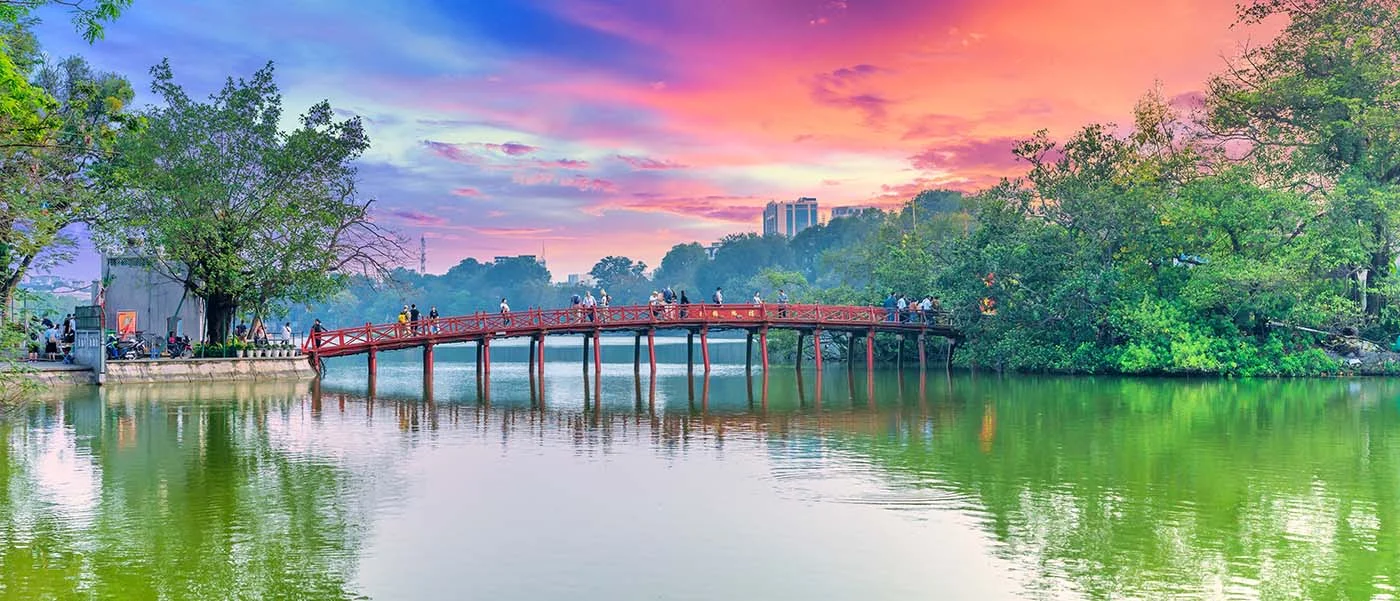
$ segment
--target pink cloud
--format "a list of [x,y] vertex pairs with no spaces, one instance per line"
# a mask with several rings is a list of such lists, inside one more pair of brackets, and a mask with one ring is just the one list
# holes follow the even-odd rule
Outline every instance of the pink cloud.
[[618,190],[617,186],[614,182],[602,179],[581,176],[566,180],[560,182],[560,184],[576,188],[582,191],[597,192],[614,192]]
[[463,197],[478,198],[482,198],[486,196],[478,189],[471,187],[458,187],[460,188],[455,188],[450,192],[454,195]]
[[419,226],[440,226],[448,224],[448,220],[444,217],[436,215],[431,215],[411,210],[396,210],[389,213],[389,214],[408,224]]
[[537,147],[515,142],[508,142],[500,144],[490,143],[484,144],[485,148],[503,153],[510,156],[524,156],[540,149]]
[[953,171],[960,170],[996,170],[1009,171],[1019,166],[1019,159],[1011,153],[1018,140],[1010,137],[998,137],[987,139],[970,139],[932,146],[910,157],[911,164],[917,169]]
[[683,169],[688,166],[673,161],[656,159],[648,157],[617,155],[617,158],[637,170],[662,170]]
[[478,157],[467,151],[458,145],[449,143],[430,140],[425,140],[420,143],[432,153],[447,160],[466,164],[476,164],[480,162]]
[[820,183],[824,186],[836,186],[841,185],[842,182],[840,180],[830,179],[823,179]]
[[590,164],[587,160],[565,159],[556,159],[554,160],[537,160],[530,164],[535,166],[549,168],[558,168],[580,170],[590,168]]

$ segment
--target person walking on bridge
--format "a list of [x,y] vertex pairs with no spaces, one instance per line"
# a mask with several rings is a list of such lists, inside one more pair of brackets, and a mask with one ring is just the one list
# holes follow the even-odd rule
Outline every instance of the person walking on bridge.
[[500,313],[503,317],[505,326],[509,326],[511,322],[510,315],[510,308],[507,302],[507,297],[502,297],[499,307]]
[[583,308],[589,322],[591,323],[595,321],[597,305],[597,301],[590,290],[585,292],[585,296],[582,302]]
[[721,287],[717,287],[714,292],[712,296],[712,302],[717,305],[723,305],[723,296]]
[[319,335],[323,333],[327,330],[322,324],[321,320],[315,319],[310,331],[314,348],[318,348],[321,346],[322,342]]
[[688,306],[691,302],[688,297],[686,292],[683,288],[680,292],[678,304],[680,305],[679,314],[682,319],[688,316]]
[[780,318],[785,318],[787,315],[787,305],[789,301],[789,298],[784,289],[779,288],[777,296],[777,302],[779,306],[779,310],[778,314]]
[[428,317],[430,324],[430,330],[432,334],[438,334],[440,331],[438,324],[439,314],[435,306],[431,306]]

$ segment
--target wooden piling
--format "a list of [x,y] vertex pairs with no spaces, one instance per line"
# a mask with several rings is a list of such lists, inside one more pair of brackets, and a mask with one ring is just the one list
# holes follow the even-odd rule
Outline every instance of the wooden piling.
[[801,371],[802,358],[804,345],[805,345],[805,332],[799,331],[798,334],[795,357],[795,368],[797,371]]
[[746,374],[751,374],[753,362],[753,349],[754,335],[753,331],[746,331],[746,357],[745,362]]
[[600,333],[598,330],[594,330],[592,335],[595,375],[599,377],[601,376],[601,369],[602,365],[601,358]]
[[814,356],[814,362],[815,368],[819,373],[822,369],[822,359],[823,349],[821,339],[821,330],[816,328],[813,332]]
[[423,373],[424,389],[430,391],[432,386],[434,367],[434,344],[428,343],[423,346]]
[[703,366],[705,375],[708,375],[711,370],[711,365],[710,356],[708,350],[708,329],[701,329],[700,334]]
[[651,374],[655,374],[657,370],[657,365],[655,349],[655,329],[648,329],[647,332],[648,347],[650,370]]
[[769,363],[767,337],[768,329],[765,327],[760,330],[760,345],[761,363],[765,379],[766,379],[769,368]]

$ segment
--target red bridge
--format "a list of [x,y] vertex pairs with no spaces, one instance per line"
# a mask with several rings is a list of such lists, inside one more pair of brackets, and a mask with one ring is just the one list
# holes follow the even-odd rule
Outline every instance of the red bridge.
[[591,338],[595,371],[601,373],[600,333],[622,331],[635,333],[634,366],[640,370],[642,336],[646,337],[652,372],[656,370],[654,337],[657,330],[686,330],[688,357],[693,357],[694,337],[699,336],[704,369],[709,372],[708,333],[719,330],[745,330],[748,334],[747,366],[751,369],[755,334],[759,339],[763,369],[768,369],[767,334],[771,328],[799,331],[798,350],[802,350],[805,336],[813,337],[815,368],[822,369],[822,332],[849,332],[850,358],[854,359],[856,338],[865,339],[867,367],[874,368],[873,340],[877,333],[895,333],[902,348],[905,337],[913,336],[918,343],[920,367],[925,367],[925,341],[928,335],[950,339],[948,360],[962,335],[949,324],[947,312],[923,313],[914,309],[898,316],[881,307],[780,304],[744,305],[673,305],[581,308],[474,314],[405,324],[393,323],[324,331],[309,338],[302,348],[319,368],[323,358],[367,353],[370,376],[376,374],[376,352],[418,347],[424,348],[424,381],[431,381],[434,344],[477,342],[477,377],[489,377],[490,341],[501,338],[530,337],[531,372],[543,369],[545,336],[563,334],[585,335],[585,368],[588,360],[587,347]]

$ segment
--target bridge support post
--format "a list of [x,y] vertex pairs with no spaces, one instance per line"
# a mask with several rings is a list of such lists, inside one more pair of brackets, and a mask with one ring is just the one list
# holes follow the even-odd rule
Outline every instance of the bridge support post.
[[595,377],[601,377],[601,358],[600,333],[597,329],[592,334],[593,353],[595,370]]
[[483,378],[484,374],[483,355],[484,357],[484,338],[477,341],[475,357],[476,369],[476,374],[478,382]]
[[489,403],[490,395],[490,337],[483,337],[481,345],[483,373],[484,373],[481,384],[483,394],[482,397],[483,401]]
[[896,370],[902,373],[903,367],[904,338],[904,334],[896,334],[896,338],[898,345],[896,359]]
[[760,329],[760,345],[761,363],[766,384],[767,373],[769,369],[769,364],[767,338],[768,330],[766,327]]
[[431,343],[426,343],[423,348],[423,378],[425,391],[431,391],[433,379],[434,365],[434,345]]
[[532,380],[536,370],[536,365],[535,360],[537,339],[532,336],[529,342],[529,350],[527,359],[529,364],[527,369]]
[[532,361],[538,360],[540,408],[543,408],[544,400],[545,356],[545,334],[539,334],[536,348],[537,356],[532,358]]
[[700,335],[704,373],[708,375],[711,370],[710,356],[708,350],[708,328],[700,329]]
[[867,370],[873,373],[874,365],[874,352],[873,348],[874,332],[873,330],[866,335],[866,358]]
[[657,366],[655,348],[655,328],[647,330],[648,347],[650,371],[654,379],[657,370]]
[[952,362],[954,358],[956,348],[958,344],[958,339],[954,338],[949,338],[947,341],[947,354],[945,366],[947,371],[951,372]]
[[924,334],[920,334],[917,340],[919,355],[919,367],[921,372],[925,371],[926,367],[926,337]]
[[799,330],[798,335],[795,357],[795,368],[797,371],[801,371],[803,349],[805,344],[805,332]]
[[848,370],[853,370],[854,360],[855,356],[857,335],[853,332],[848,332],[847,349],[847,356]]
[[639,332],[634,334],[634,373],[640,374],[641,340],[642,334]]
[[[822,369],[822,359],[823,349],[821,339],[821,329],[813,329],[814,361],[815,368],[819,373]],[[818,383],[818,390],[820,390],[820,383]]]
[[746,374],[751,374],[753,362],[753,352],[754,332],[749,329],[746,333],[746,358],[745,362]]
[[587,372],[589,361],[589,350],[590,342],[588,334],[584,334],[582,338],[583,344],[582,362],[581,365],[584,372]]
[[687,344],[686,348],[687,352],[687,374],[693,374],[694,362],[694,330],[687,330]]

